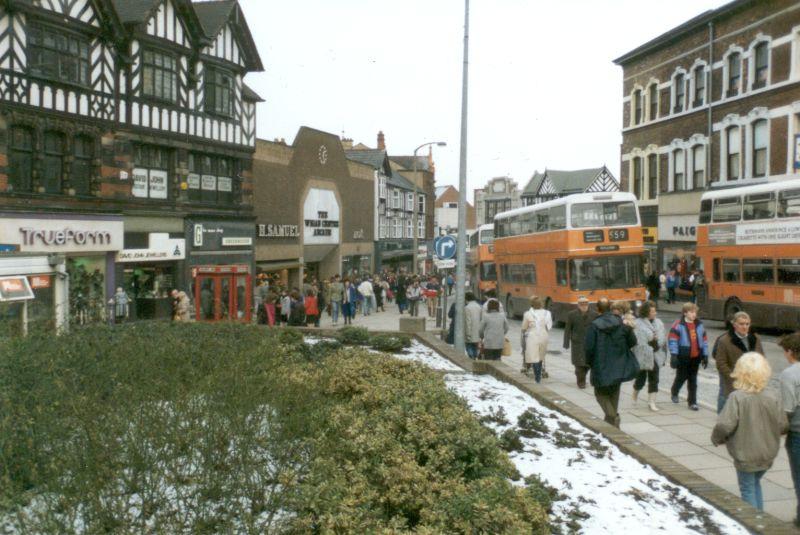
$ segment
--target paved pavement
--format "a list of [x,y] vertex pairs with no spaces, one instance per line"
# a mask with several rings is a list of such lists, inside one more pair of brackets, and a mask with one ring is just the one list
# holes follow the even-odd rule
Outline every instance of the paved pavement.
[[[718,387],[718,378],[712,362],[707,370],[702,370],[699,377],[699,395],[701,408],[699,412],[690,411],[685,402],[686,386],[682,394],[682,401],[678,404],[670,403],[668,391],[675,373],[667,366],[663,368],[660,381],[659,412],[651,412],[646,405],[646,399],[634,404],[632,400],[632,383],[623,384],[620,406],[623,431],[660,451],[699,475],[734,494],[739,495],[735,469],[725,447],[714,447],[710,441],[711,430],[716,422],[715,406]],[[584,390],[578,389],[568,352],[561,349],[563,334],[562,329],[553,329],[548,348],[547,369],[550,377],[543,381],[548,388],[600,418],[603,416],[590,387]],[[766,511],[780,519],[789,522],[793,520],[796,501],[785,448],[781,447],[779,456],[762,481]],[[398,329],[400,316],[395,305],[388,304],[385,312],[374,313],[367,317],[359,315],[353,324],[375,330],[393,331]],[[764,336],[764,344],[775,375],[787,365],[776,342],[776,337]],[[503,360],[514,366],[522,367],[519,343],[519,321],[511,321],[510,337],[514,348],[513,355]],[[661,305],[661,315],[666,324],[678,316],[679,308],[673,305]],[[721,333],[722,324],[709,322],[709,336],[712,341]],[[420,313],[426,320],[428,330],[435,330],[435,322],[420,306]],[[321,327],[331,327],[331,319],[327,316],[322,319]]]

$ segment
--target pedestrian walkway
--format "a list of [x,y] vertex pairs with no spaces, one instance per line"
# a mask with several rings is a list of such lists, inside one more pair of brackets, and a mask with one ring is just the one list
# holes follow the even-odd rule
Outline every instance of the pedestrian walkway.
[[[658,400],[659,412],[650,411],[646,403],[646,395],[635,405],[632,400],[632,381],[623,385],[620,403],[621,429],[634,438],[666,455],[700,476],[737,496],[739,492],[736,475],[732,460],[724,446],[715,447],[710,442],[711,431],[716,421],[716,412],[702,405],[699,412],[689,411],[684,396],[678,405],[671,402],[668,395],[662,391]],[[603,414],[596,401],[591,386],[583,390],[577,387],[568,351],[561,352],[561,337],[551,336],[546,366],[550,378],[543,380],[543,385],[602,420]],[[793,521],[796,502],[786,451],[781,447],[778,458],[762,480],[766,512],[786,522]],[[359,315],[353,324],[373,330],[398,331],[400,317],[395,304],[386,306],[386,312],[374,313],[367,317]],[[518,371],[522,364],[519,333],[511,331],[509,335],[513,348],[513,355],[502,359]],[[429,331],[435,330],[435,321],[420,307],[421,317],[427,317],[426,325]],[[325,315],[321,326],[331,328],[331,319]],[[670,385],[660,384],[661,389],[667,389]]]

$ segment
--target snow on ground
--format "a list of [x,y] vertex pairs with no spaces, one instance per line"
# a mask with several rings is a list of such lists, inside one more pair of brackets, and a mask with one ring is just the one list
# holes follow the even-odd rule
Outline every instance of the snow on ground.
[[406,349],[405,352],[391,355],[401,360],[412,361],[421,363],[436,371],[442,371],[463,372],[464,370],[450,361],[416,340],[412,340],[412,344],[410,348]]
[[[624,533],[628,530],[636,533],[665,531],[671,533],[747,534],[747,529],[684,488],[674,485],[650,467],[622,452],[601,435],[584,427],[577,421],[547,408],[519,389],[487,375],[478,376],[466,373],[452,373],[445,376],[447,386],[465,400],[473,412],[499,435],[510,430],[519,431],[522,451],[510,451],[510,457],[523,477],[535,474],[545,483],[559,491],[562,498],[553,505],[554,523],[566,526],[579,524],[581,533]],[[424,363],[446,360],[420,343],[409,358]]]

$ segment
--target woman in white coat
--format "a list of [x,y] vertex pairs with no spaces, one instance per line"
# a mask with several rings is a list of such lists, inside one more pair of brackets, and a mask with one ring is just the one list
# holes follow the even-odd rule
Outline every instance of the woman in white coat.
[[538,296],[532,296],[530,300],[531,308],[523,315],[522,334],[524,342],[523,367],[522,372],[527,374],[533,369],[536,383],[540,383],[542,378],[542,372],[545,361],[549,332],[552,328],[553,323],[551,314],[548,310],[544,309],[542,301]]
[[665,328],[662,322],[657,316],[656,303],[648,300],[642,304],[639,310],[639,317],[636,321],[634,328],[637,344],[632,350],[638,361],[640,370],[635,380],[633,390],[633,401],[636,402],[642,389],[648,383],[648,406],[653,411],[659,411],[655,403],[659,385],[659,371],[666,361],[666,352],[667,340]]

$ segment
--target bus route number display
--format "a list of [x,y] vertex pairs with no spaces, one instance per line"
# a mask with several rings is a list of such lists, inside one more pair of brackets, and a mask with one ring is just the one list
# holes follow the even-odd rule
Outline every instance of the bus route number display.
[[602,243],[604,240],[604,230],[588,230],[583,232],[584,239],[584,243]]
[[629,237],[628,229],[609,229],[609,240],[613,242],[627,241]]

